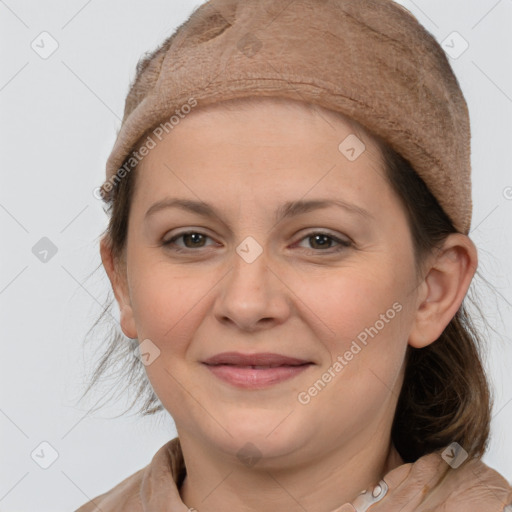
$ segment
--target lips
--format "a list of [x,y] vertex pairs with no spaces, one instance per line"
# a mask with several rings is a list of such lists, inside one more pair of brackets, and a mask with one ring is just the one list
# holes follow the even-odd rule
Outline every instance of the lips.
[[300,366],[313,363],[311,361],[295,358],[273,353],[244,354],[236,352],[226,352],[215,355],[204,361],[205,364],[214,366],[217,365],[229,365],[241,367],[262,368],[272,368],[282,366]]
[[213,356],[203,362],[207,369],[217,378],[235,387],[250,390],[264,389],[296,377],[315,363],[305,360],[272,353],[244,354],[233,352],[227,352]]

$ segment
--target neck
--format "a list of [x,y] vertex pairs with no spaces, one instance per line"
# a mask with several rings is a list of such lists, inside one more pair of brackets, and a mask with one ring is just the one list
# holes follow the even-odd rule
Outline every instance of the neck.
[[293,467],[268,463],[260,461],[252,467],[245,466],[235,457],[226,457],[214,452],[207,446],[198,444],[196,440],[179,434],[188,473],[180,489],[181,500],[189,507],[201,512],[210,512],[226,509],[237,510],[241,512],[254,512],[268,509],[276,512],[287,511],[329,512],[353,500],[361,491],[376,485],[385,474],[403,463],[397,451],[389,440],[373,436],[363,442],[354,440],[335,450],[331,449]]

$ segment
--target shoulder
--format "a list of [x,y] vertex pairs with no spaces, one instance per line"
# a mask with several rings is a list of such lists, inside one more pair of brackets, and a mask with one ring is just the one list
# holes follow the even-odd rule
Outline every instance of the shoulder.
[[161,447],[156,453],[149,464],[125,479],[108,491],[90,500],[79,508],[75,512],[117,512],[141,512],[146,509],[148,504],[156,504],[161,500],[166,502],[179,501],[179,492],[176,485],[183,477],[185,470],[179,439],[175,438]]
[[457,467],[450,466],[438,451],[421,457],[415,462],[402,465],[388,473],[384,478],[390,489],[390,498],[397,500],[399,504],[404,505],[416,502],[416,512],[430,512],[434,510],[454,512],[476,511],[481,512],[503,512],[506,506],[512,504],[512,487],[502,475],[488,466],[479,458],[472,458]]
[[100,509],[103,512],[138,512],[142,510],[141,505],[140,492],[141,486],[147,466],[126,478],[110,490],[100,495],[89,501],[76,510],[75,512],[95,512]]
[[451,486],[452,491],[446,500],[446,509],[455,512],[460,512],[474,509],[483,512],[499,512],[503,511],[504,507],[512,504],[512,487],[500,473],[486,465],[482,460],[476,458],[469,461],[456,470],[450,470],[447,476],[452,478]]

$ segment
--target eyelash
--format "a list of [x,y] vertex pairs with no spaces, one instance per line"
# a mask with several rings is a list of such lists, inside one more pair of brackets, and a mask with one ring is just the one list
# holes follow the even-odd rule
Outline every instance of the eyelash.
[[[324,236],[339,244],[338,248],[333,250],[319,249],[311,249],[313,252],[331,254],[337,253],[347,249],[354,245],[351,241],[341,239],[334,236],[329,233],[321,231],[312,231],[301,238],[297,243],[299,243],[306,239],[310,238],[316,235]],[[168,247],[172,250],[179,253],[192,252],[196,250],[196,249],[192,248],[171,247],[175,241],[187,235],[194,234],[198,234],[207,238],[212,239],[207,235],[199,231],[188,231],[177,234],[168,240],[163,242],[162,245]],[[198,247],[198,249],[202,249],[206,247]]]

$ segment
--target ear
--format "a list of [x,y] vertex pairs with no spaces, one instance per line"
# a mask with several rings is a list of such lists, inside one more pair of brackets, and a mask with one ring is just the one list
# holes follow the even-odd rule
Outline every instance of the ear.
[[127,281],[126,266],[125,262],[117,260],[113,256],[111,248],[106,237],[103,237],[100,241],[100,251],[102,262],[111,284],[120,312],[120,322],[123,333],[128,337],[134,339],[138,337],[136,328],[129,294]]
[[456,233],[449,235],[440,249],[432,256],[427,265],[425,278],[420,284],[415,319],[409,337],[409,345],[418,348],[422,348],[436,341],[459,309],[466,294],[477,268],[478,262],[477,249],[468,236]]

